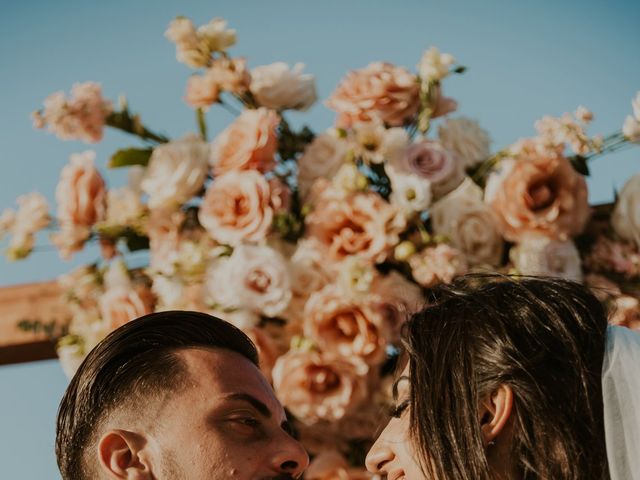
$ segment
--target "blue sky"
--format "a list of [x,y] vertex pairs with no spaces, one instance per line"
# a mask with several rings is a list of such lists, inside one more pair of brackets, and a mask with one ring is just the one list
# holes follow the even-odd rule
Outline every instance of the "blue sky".
[[[92,147],[76,142],[64,142],[31,127],[29,116],[53,90],[68,90],[75,81],[100,80],[107,96],[113,99],[126,92],[132,109],[141,113],[146,124],[175,138],[195,129],[193,114],[181,99],[189,70],[175,61],[174,48],[162,35],[170,19],[184,14],[203,24],[214,16],[224,16],[238,32],[238,44],[230,53],[247,57],[250,67],[281,60],[291,63],[303,62],[317,78],[320,96],[325,99],[346,72],[380,59],[413,68],[426,47],[433,45],[453,54],[469,71],[446,82],[444,91],[458,100],[461,114],[477,118],[492,135],[494,150],[533,133],[533,121],[545,114],[558,115],[584,104],[596,113],[591,132],[608,133],[618,128],[631,111],[630,100],[640,88],[640,65],[638,59],[640,3],[628,1],[599,2],[584,0],[522,2],[506,1],[347,0],[303,1],[176,1],[154,0],[91,2],[77,0],[5,2],[0,2],[0,209],[11,206],[17,196],[37,189],[52,201],[58,174],[71,153],[94,147],[101,167],[113,150],[136,143],[122,134],[109,132],[102,143]],[[0,368],[0,462],[3,479],[58,479],[53,449],[55,411],[67,383],[56,361]],[[0,259],[0,285],[49,279],[97,256],[93,249],[63,263],[42,237],[39,252],[26,261],[12,264]],[[607,202],[630,174],[640,171],[640,150],[630,150],[595,161],[589,181],[591,200]],[[334,115],[319,103],[307,114],[291,116],[294,123],[306,122],[318,131],[331,125]],[[225,111],[215,109],[209,113],[210,131],[216,133],[233,118]],[[124,181],[122,173],[108,172],[108,182],[116,187]]]

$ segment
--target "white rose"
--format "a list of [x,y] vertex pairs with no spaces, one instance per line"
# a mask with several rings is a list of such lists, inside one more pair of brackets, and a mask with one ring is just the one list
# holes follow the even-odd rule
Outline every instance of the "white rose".
[[582,280],[581,258],[575,245],[572,240],[559,241],[538,235],[533,235],[526,238],[510,251],[510,257],[516,269],[523,275],[540,275],[558,277],[579,282]]
[[640,174],[636,174],[629,179],[624,186],[618,197],[617,202],[612,214],[611,222],[615,232],[622,238],[628,241],[633,241],[640,247]]
[[464,163],[466,168],[472,167],[485,160],[489,157],[490,138],[487,132],[481,127],[477,121],[472,119],[463,117],[464,118],[450,119],[440,126],[438,130],[439,138],[444,147],[457,153]]
[[452,55],[444,53],[441,54],[436,47],[432,47],[425,51],[417,67],[418,68],[419,76],[426,81],[440,81],[448,76],[451,66],[455,63],[455,59]]
[[335,175],[345,161],[349,147],[345,140],[338,138],[335,132],[320,134],[306,147],[304,153],[298,161],[298,186],[301,196],[305,199],[311,189],[312,184],[319,178],[325,178],[330,179]]
[[500,231],[499,224],[494,212],[482,199],[482,190],[468,177],[460,186],[437,202],[431,207],[430,216],[434,232],[448,237],[453,245],[464,254],[470,264],[486,264],[497,266],[501,261],[504,245],[504,241]]
[[624,122],[622,129],[623,134],[630,142],[635,143],[640,143],[640,119],[637,119],[632,116],[627,116]]
[[317,97],[314,76],[301,73],[305,65],[298,63],[291,70],[285,62],[277,62],[272,64],[256,67],[251,72],[251,79],[250,90],[260,105],[276,110],[293,109],[305,111],[316,101]]
[[149,208],[174,208],[187,201],[202,188],[208,171],[209,146],[198,138],[190,135],[182,139],[165,144],[155,148],[153,152],[141,183],[141,189],[149,195]]
[[242,308],[271,317],[279,315],[288,307],[292,295],[290,277],[287,262],[281,254],[268,246],[240,245],[235,249],[230,257],[223,257],[213,262],[208,271],[207,276],[206,288],[210,302],[217,304],[225,309]]

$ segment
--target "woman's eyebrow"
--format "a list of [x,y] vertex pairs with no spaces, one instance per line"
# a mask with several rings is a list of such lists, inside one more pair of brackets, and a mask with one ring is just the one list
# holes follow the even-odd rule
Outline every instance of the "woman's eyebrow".
[[409,377],[405,375],[406,376],[400,376],[394,383],[392,387],[392,395],[395,402],[398,398],[398,394],[399,384],[402,380],[409,381]]

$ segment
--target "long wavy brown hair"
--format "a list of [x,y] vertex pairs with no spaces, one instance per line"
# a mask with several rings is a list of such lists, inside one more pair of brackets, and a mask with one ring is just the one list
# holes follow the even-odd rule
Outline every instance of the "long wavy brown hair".
[[541,278],[510,278],[483,275],[464,277],[452,285],[433,291],[430,305],[409,320],[404,329],[404,341],[410,363],[411,435],[427,477],[440,479],[473,480],[496,478],[490,468],[477,415],[481,399],[505,383],[513,390],[514,434],[510,458],[518,479],[608,479],[601,384],[607,317],[602,305],[586,288],[573,282]]

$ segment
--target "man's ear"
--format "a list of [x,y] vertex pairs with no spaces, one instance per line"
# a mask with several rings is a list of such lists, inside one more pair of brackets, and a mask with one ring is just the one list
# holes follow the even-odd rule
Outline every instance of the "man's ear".
[[499,388],[494,391],[480,406],[479,412],[480,424],[485,444],[491,443],[500,435],[511,416],[513,405],[513,393],[511,387],[503,383]]
[[108,478],[134,480],[147,480],[152,479],[151,468],[148,458],[144,449],[147,443],[144,437],[140,434],[125,430],[118,429],[114,429],[105,433],[98,442],[98,451],[100,467],[102,471],[108,475]]

